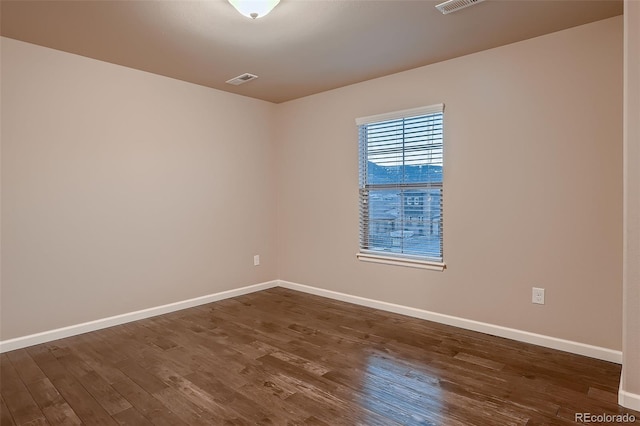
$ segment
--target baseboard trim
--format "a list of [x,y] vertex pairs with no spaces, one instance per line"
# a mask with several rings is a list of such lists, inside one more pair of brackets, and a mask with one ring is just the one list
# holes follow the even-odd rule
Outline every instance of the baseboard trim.
[[275,280],[211,294],[186,300],[100,319],[70,326],[47,331],[7,340],[0,342],[0,353],[2,353],[81,334],[142,319],[160,315],[200,305],[272,288],[278,286],[278,281]]
[[[282,280],[274,280],[261,283],[141,310],[65,327],[7,340],[0,342],[0,353],[6,352],[110,327],[221,300],[272,288],[278,286],[324,297],[431,321],[519,341],[621,364],[623,352],[610,349],[486,323],[362,297]],[[620,405],[640,411],[640,396],[620,390],[619,395]]]
[[626,408],[631,409],[636,411],[640,411],[640,394],[631,393],[620,389],[618,396],[618,404]]
[[501,326],[429,311],[338,292],[305,285],[278,279],[278,285],[282,287],[324,297],[418,318],[505,338],[563,351],[620,364],[622,363],[622,352],[610,349],[577,342],[529,332]]

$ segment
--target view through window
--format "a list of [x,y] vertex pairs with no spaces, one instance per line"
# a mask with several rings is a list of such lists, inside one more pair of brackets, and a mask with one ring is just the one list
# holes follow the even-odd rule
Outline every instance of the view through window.
[[358,119],[359,131],[360,167],[360,251],[366,253],[412,258],[441,262],[443,258],[443,202],[443,105],[426,107]]

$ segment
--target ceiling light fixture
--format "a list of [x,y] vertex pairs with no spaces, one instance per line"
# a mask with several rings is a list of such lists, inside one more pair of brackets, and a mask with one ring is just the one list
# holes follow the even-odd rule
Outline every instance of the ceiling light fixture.
[[274,9],[281,0],[228,0],[231,5],[240,13],[245,16],[254,19],[262,17],[266,15]]

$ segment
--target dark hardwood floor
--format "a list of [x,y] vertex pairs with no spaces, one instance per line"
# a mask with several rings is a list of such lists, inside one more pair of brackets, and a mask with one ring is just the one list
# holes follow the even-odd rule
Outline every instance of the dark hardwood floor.
[[633,414],[640,425],[640,414],[616,405],[620,369],[619,365],[353,305],[280,288],[276,288],[7,353],[1,355],[0,411],[2,425],[84,424],[89,425],[240,425],[244,424],[293,425],[573,425],[576,413],[607,414]]

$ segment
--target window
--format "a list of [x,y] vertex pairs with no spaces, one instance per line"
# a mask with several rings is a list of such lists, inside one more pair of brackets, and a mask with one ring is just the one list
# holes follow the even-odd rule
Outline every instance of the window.
[[444,270],[443,255],[443,118],[444,104],[356,119],[359,132],[360,251],[357,257],[362,260],[439,270]]

